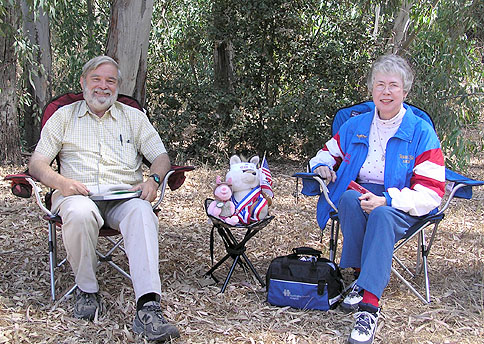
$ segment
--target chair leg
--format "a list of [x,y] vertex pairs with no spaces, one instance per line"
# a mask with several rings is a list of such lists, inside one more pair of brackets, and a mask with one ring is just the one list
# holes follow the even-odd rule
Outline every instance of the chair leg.
[[422,268],[422,264],[423,262],[421,261],[425,251],[425,239],[424,230],[422,230],[418,236],[418,242],[416,260],[415,275],[417,275],[421,272]]
[[206,276],[210,275],[213,276],[213,272],[221,265],[230,257],[230,254],[226,254],[223,258],[216,263],[212,268],[205,273],[205,277]]
[[419,273],[423,268],[423,272],[425,284],[426,299],[427,303],[430,303],[430,285],[428,273],[428,262],[427,258],[429,251],[427,246],[426,245],[426,241],[424,230],[421,231],[421,236],[419,236],[419,240],[421,240],[421,251],[419,255],[417,256],[421,257],[422,262],[420,267],[419,265],[417,270],[416,273]]
[[333,212],[331,215],[331,227],[330,231],[329,248],[329,260],[335,263],[337,254],[337,250],[339,237],[340,225],[339,221]]
[[221,289],[220,293],[224,293],[225,290],[231,277],[238,262],[240,258],[240,256],[238,255],[234,257],[234,260],[232,264],[228,274]]
[[48,226],[48,242],[49,258],[50,280],[51,297],[52,301],[55,301],[55,295],[56,297],[55,288],[55,269],[57,264],[56,249],[56,228],[55,223],[49,221]]
[[124,270],[118,265],[112,261],[112,255],[115,250],[119,248],[119,249],[125,253],[126,253],[123,246],[122,245],[123,241],[123,237],[117,241],[109,237],[103,237],[107,240],[112,244],[113,244],[112,248],[105,254],[103,254],[98,250],[96,250],[96,254],[98,255],[100,263],[101,262],[106,262],[124,276],[129,279],[131,279],[131,276]]
[[391,269],[395,276],[401,280],[410,290],[415,295],[425,304],[431,303],[430,302],[428,295],[427,294],[427,299],[422,296],[404,277],[400,275],[396,269],[392,266]]
[[[422,230],[418,238],[420,251],[417,255],[417,263],[415,273],[417,276],[423,269],[423,274],[425,286],[425,290],[426,298],[427,303],[430,303],[430,283],[428,273],[428,262],[427,257],[430,249],[426,245],[426,241],[425,230]],[[435,225],[434,230],[435,233],[436,226]]]
[[[392,266],[392,271],[395,275],[398,278],[409,288],[411,292],[415,294],[424,304],[428,304],[431,302],[430,295],[430,283],[428,273],[428,265],[427,257],[429,250],[427,246],[426,247],[425,229],[422,229],[418,234],[417,254],[415,272],[410,271],[404,263],[396,256],[395,251],[402,246],[400,245],[396,248],[393,255],[393,260],[407,273],[413,278],[417,275],[423,270],[424,279],[425,297],[414,288],[412,284],[408,281]],[[408,238],[403,244],[404,244],[412,238]]]
[[70,294],[72,294],[77,287],[77,284],[75,284],[59,299],[58,303],[62,303]]
[[265,283],[258,273],[253,265],[245,253],[243,253],[242,256],[244,258],[245,262],[249,267],[254,275],[261,285],[263,287],[265,287]]
[[240,260],[241,256],[245,262],[249,267],[252,272],[263,288],[264,286],[265,288],[265,283],[258,273],[253,265],[245,253],[243,253],[239,255],[236,255],[230,269],[228,274],[221,289],[220,293],[224,293],[224,292],[233,273],[235,269],[235,266],[239,263],[241,263],[241,258]]
[[[251,232],[247,232],[243,240],[239,243],[237,241],[235,237],[232,233],[233,232],[228,231],[226,234],[230,237],[230,242],[232,243],[232,247],[231,248],[241,247],[240,252],[237,254],[243,257],[243,259],[255,276],[257,280],[258,280],[262,287],[265,287],[265,283],[262,279],[249,259],[245,253],[245,246],[246,242],[256,233]],[[243,267],[243,263],[242,260],[239,260],[239,262]]]
[[246,264],[250,270],[261,285],[263,287],[265,287],[265,283],[246,254],[245,253],[245,244],[251,237],[257,233],[256,231],[252,231],[248,229],[243,239],[239,243],[230,230],[223,227],[217,227],[217,231],[221,237],[225,247],[227,254],[207,271],[203,276],[210,276],[216,280],[212,273],[230,257],[234,260],[226,277],[220,293],[224,293],[224,292],[232,275],[238,263],[242,268],[246,269]]

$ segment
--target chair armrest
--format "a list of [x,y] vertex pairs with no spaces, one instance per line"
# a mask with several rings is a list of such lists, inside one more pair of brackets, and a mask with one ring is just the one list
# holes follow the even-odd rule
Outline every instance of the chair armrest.
[[42,190],[40,186],[38,186],[35,178],[31,176],[27,173],[19,173],[21,174],[8,175],[3,179],[11,181],[11,190],[13,194],[19,197],[28,198],[34,193],[36,202],[43,212],[50,216],[55,216],[43,203],[40,194]]
[[[292,177],[294,177],[298,179],[302,179],[304,183],[304,181],[314,181],[318,183],[319,183],[320,188],[325,199],[329,205],[333,208],[335,212],[338,212],[337,208],[331,200],[329,196],[329,191],[326,184],[326,180],[322,178],[319,174],[308,172],[299,172],[292,175]],[[298,190],[295,191],[298,192]]]
[[170,170],[166,174],[160,187],[160,196],[154,204],[152,209],[156,209],[162,201],[164,197],[167,185],[173,191],[179,188],[184,182],[186,178],[185,176],[185,172],[191,171],[196,168],[193,166],[184,166],[172,165]]
[[32,193],[32,187],[26,178],[31,178],[35,181],[28,173],[20,173],[18,174],[11,174],[4,177],[4,180],[7,180],[11,182],[11,190],[14,195],[19,197],[26,198],[31,197]]

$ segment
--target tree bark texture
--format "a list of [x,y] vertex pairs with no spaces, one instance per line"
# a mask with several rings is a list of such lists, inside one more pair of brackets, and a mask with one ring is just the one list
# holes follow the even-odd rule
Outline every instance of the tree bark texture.
[[119,64],[123,81],[120,87],[120,93],[126,94],[134,97],[144,105],[145,101],[146,93],[147,55],[153,8],[153,0],[139,0],[135,1],[125,0],[114,0],[112,4],[107,46],[106,55],[110,56],[116,60]]
[[402,46],[406,39],[408,34],[410,23],[410,11],[414,2],[410,0],[403,0],[398,14],[395,20],[392,32],[393,36],[391,41],[391,45],[387,51],[396,54],[401,50]]
[[230,40],[224,40],[222,41],[216,41],[214,48],[214,70],[215,86],[220,89],[230,92],[234,91],[233,80],[233,46]]
[[7,28],[2,27],[5,34],[0,36],[0,127],[0,164],[11,163],[18,164],[21,160],[20,138],[18,117],[17,110],[17,101],[16,90],[17,86],[16,71],[16,57],[14,45],[15,40],[14,35],[18,27],[18,14],[15,4],[13,7],[7,4],[5,7],[5,14],[2,19]]
[[34,48],[33,61],[28,61],[24,68],[24,75],[25,81],[32,100],[32,104],[24,108],[24,132],[27,150],[33,150],[40,137],[40,131],[41,113],[47,102],[51,99],[52,93],[51,88],[52,66],[52,58],[50,42],[49,16],[40,8],[34,21],[34,14],[26,0],[22,0],[21,3],[23,26],[23,34]]

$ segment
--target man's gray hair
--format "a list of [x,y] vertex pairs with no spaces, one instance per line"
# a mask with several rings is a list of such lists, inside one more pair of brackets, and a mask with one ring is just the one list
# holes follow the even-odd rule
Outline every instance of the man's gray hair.
[[118,85],[121,84],[122,79],[121,74],[121,72],[118,63],[112,58],[108,56],[102,55],[93,58],[87,62],[85,64],[83,67],[81,77],[85,78],[89,72],[90,72],[96,69],[101,65],[107,63],[109,63],[115,66],[118,72]]
[[400,75],[403,82],[403,88],[404,92],[408,93],[411,89],[414,78],[414,74],[408,62],[404,58],[394,54],[387,54],[379,57],[373,64],[367,80],[367,86],[370,93],[372,92],[375,75],[378,73],[391,74],[395,74]]

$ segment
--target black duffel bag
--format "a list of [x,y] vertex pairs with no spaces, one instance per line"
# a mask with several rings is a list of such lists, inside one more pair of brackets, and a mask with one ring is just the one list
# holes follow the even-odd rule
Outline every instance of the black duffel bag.
[[325,258],[321,258],[321,251],[306,247],[294,248],[292,254],[285,256],[278,257],[272,260],[266,275],[267,289],[267,301],[271,304],[277,306],[289,306],[300,309],[314,309],[326,311],[335,307],[340,299],[344,288],[343,280],[339,269],[336,264]]

